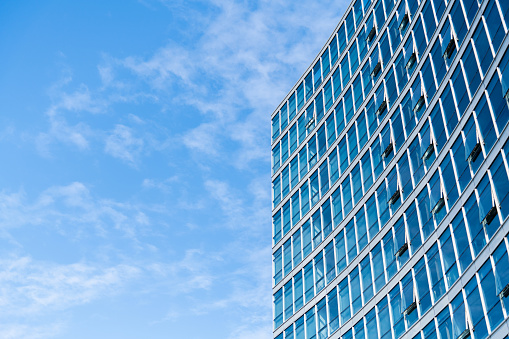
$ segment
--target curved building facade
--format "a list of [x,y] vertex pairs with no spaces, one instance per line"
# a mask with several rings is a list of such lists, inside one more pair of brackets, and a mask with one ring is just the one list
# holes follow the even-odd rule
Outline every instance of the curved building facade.
[[334,32],[310,67],[272,115],[273,265],[274,339],[375,338],[507,338],[509,331],[509,129],[509,0],[356,0],[351,3]]

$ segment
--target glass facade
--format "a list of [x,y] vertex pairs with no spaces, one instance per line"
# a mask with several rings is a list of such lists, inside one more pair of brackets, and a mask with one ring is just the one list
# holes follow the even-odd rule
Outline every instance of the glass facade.
[[375,338],[506,338],[509,332],[509,127],[509,0],[354,0],[318,56],[272,116],[273,330],[276,339]]

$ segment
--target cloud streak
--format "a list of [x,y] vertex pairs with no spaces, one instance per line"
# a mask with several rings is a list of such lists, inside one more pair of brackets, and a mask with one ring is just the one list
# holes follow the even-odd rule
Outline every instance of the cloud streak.
[[0,304],[7,314],[11,316],[26,316],[31,314],[64,309],[69,307],[91,302],[95,299],[111,294],[118,293],[118,289],[127,281],[138,275],[140,270],[134,267],[126,265],[118,265],[111,267],[99,268],[83,263],[77,263],[69,265],[58,265],[40,262],[35,262],[29,257],[21,257],[17,258],[0,260],[0,282],[2,286],[0,290]]

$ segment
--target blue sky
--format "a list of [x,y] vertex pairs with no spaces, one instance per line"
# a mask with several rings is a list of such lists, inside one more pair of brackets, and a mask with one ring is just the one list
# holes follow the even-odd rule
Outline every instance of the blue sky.
[[0,200],[0,338],[236,338],[245,339],[272,338],[270,188],[270,114],[309,65],[332,32],[347,5],[347,1],[220,1],[182,0],[67,1],[4,1],[0,2]]

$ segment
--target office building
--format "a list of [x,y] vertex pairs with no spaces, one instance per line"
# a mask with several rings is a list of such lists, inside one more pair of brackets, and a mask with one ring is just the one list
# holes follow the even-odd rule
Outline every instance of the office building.
[[509,332],[509,127],[509,0],[353,0],[333,33],[309,68],[272,115],[273,267],[274,339],[375,338],[506,338]]

